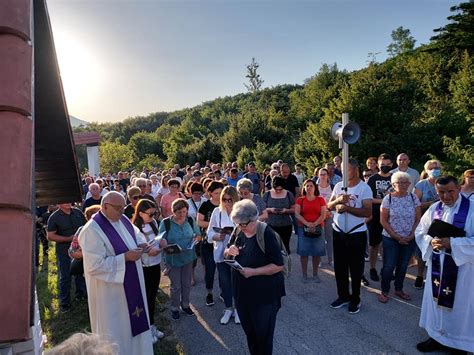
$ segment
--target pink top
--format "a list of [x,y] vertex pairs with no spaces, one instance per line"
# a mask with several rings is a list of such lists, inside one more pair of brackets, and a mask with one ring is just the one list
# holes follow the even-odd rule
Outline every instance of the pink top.
[[172,205],[173,201],[179,198],[183,198],[183,197],[182,193],[177,193],[179,194],[173,196],[168,193],[162,196],[160,204],[162,216],[164,218],[171,216],[173,214],[172,209]]

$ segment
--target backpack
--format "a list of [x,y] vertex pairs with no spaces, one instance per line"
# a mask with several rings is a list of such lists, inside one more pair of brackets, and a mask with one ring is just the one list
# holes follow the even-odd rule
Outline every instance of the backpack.
[[[171,222],[170,217],[168,217],[162,220],[163,224],[164,222],[165,227],[165,231],[168,232],[169,232],[171,226]],[[190,225],[193,230],[194,228],[194,221],[192,217],[188,216],[187,218],[188,222]]]
[[[274,231],[275,237],[279,245],[283,260],[283,268],[282,272],[284,276],[288,277],[291,270],[291,258],[286,249],[278,233]],[[256,240],[259,247],[264,254],[265,252],[265,242],[264,237],[265,229],[268,227],[266,223],[257,221],[257,225]]]

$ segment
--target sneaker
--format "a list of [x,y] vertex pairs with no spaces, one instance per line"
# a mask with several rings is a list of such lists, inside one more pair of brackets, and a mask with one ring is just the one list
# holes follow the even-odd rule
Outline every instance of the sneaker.
[[181,310],[185,313],[190,316],[194,316],[195,314],[190,307],[183,308],[181,305]]
[[164,333],[157,329],[155,325],[151,325],[150,328],[153,336],[158,340],[164,337]]
[[358,303],[353,302],[349,302],[348,310],[350,314],[356,314],[360,312],[360,302]]
[[316,283],[321,283],[321,280],[318,275],[314,275],[313,277],[313,281]]
[[380,281],[380,279],[375,268],[371,268],[373,269],[370,269],[370,277],[372,281],[376,281],[376,282]]
[[417,276],[414,284],[414,288],[417,289],[422,289],[424,285],[423,282],[423,277]]
[[234,309],[233,315],[235,324],[241,324],[240,319],[238,315],[238,313],[236,309]]
[[225,309],[222,318],[220,319],[220,323],[224,325],[228,324],[229,321],[233,314],[233,311],[229,309]]
[[343,299],[339,298],[332,303],[330,305],[331,308],[336,309],[340,308],[349,304],[349,303],[350,302]]
[[180,316],[179,311],[172,311],[171,314],[171,318],[174,320],[179,320],[180,318]]
[[362,275],[361,281],[364,286],[369,286],[370,284],[368,280],[366,279],[365,275]]
[[206,306],[213,306],[215,303],[213,299],[213,295],[211,293],[208,293],[207,297],[206,295]]

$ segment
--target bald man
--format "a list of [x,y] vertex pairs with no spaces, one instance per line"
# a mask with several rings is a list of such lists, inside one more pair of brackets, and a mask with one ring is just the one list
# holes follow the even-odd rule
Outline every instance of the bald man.
[[79,236],[79,243],[83,251],[84,271],[89,296],[88,300],[92,333],[109,336],[114,344],[118,344],[118,354],[153,354],[152,335],[150,330],[146,297],[145,285],[141,260],[146,241],[144,237],[137,228],[123,214],[125,206],[125,199],[119,192],[111,191],[104,196],[101,203],[101,211],[94,216],[83,228]]
[[417,170],[413,169],[414,168],[409,167],[410,160],[407,154],[405,153],[401,153],[397,156],[396,161],[398,167],[390,172],[392,174],[399,171],[405,172],[409,174],[411,179],[411,183],[408,189],[408,191],[413,191],[414,188],[416,184],[419,180],[420,179],[420,175]]

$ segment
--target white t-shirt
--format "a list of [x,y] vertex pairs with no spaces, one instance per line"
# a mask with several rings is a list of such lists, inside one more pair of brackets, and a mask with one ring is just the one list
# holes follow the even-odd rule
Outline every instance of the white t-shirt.
[[[142,254],[142,262],[144,267],[147,267],[157,265],[161,263],[161,253],[155,256],[150,256],[146,253]],[[147,242],[151,240],[156,237],[150,225],[149,224],[145,224],[142,228],[143,230],[143,234]],[[158,226],[156,222],[151,222],[155,224],[156,228],[158,231]],[[159,248],[159,240],[155,246],[155,247]]]
[[[364,222],[365,218],[356,216],[349,213],[341,213],[334,212],[333,223],[333,228],[337,231],[341,231],[346,232],[351,231],[351,233],[362,232],[368,230]],[[348,193],[350,196],[350,200],[347,206],[358,208],[362,208],[362,202],[365,200],[372,200],[372,192],[369,186],[361,180],[356,186],[348,187]],[[331,198],[339,196],[343,194],[343,182],[338,182],[334,187]],[[362,223],[362,226],[352,231],[350,230],[353,228]],[[345,226],[345,215],[347,214],[347,229]]]

